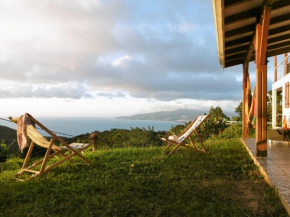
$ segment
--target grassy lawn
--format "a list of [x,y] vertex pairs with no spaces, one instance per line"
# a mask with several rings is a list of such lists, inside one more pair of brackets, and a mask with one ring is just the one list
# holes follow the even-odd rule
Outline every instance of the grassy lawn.
[[211,153],[207,155],[182,148],[169,158],[162,153],[163,147],[141,148],[134,148],[103,150],[87,153],[87,158],[92,161],[94,165],[90,167],[77,160],[64,164],[48,173],[42,177],[24,182],[17,182],[9,178],[17,171],[22,160],[12,159],[0,168],[0,216],[146,216],[287,216],[287,215],[273,189],[268,186],[254,164],[240,141],[236,140],[223,140],[206,142],[206,146]]

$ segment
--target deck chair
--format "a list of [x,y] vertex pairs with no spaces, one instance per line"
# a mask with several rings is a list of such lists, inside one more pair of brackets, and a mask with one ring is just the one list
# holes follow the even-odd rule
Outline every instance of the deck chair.
[[[49,141],[41,135],[33,125],[27,125],[26,128],[27,135],[31,140],[28,151],[21,169],[13,178],[20,181],[24,181],[24,179],[17,178],[22,174],[26,172],[28,173],[32,173],[31,178],[40,176],[64,162],[71,159],[72,157],[77,156],[82,160],[89,165],[93,164],[84,158],[84,156],[80,153],[94,144],[73,143],[69,145],[62,139],[56,135],[51,131],[30,115],[26,114],[32,123],[39,127],[48,133],[51,137],[50,141]],[[30,165],[27,164],[29,160],[35,144],[47,149],[45,156],[40,160]],[[57,162],[53,163],[52,165],[46,166],[49,159],[53,157],[60,157]],[[8,117],[11,121],[17,124],[19,119],[20,118],[16,118]],[[60,142],[63,146],[58,146],[54,144],[56,140]],[[32,169],[39,165],[40,165],[40,170],[34,170]],[[53,153],[50,152],[53,151]]]
[[[206,115],[201,115],[199,116],[190,123],[178,136],[176,135],[169,136],[168,138],[162,138],[162,140],[166,141],[168,144],[164,150],[164,152],[170,147],[173,145],[177,145],[176,146],[168,155],[169,156],[175,152],[176,152],[179,147],[182,146],[191,149],[199,151],[205,153],[207,153],[204,146],[203,142],[197,131],[198,127],[208,118],[209,114],[208,115],[204,114]],[[197,136],[199,141],[200,141],[202,148],[202,149],[197,148],[194,143],[191,137],[190,137],[194,132]],[[192,146],[192,147],[187,144],[184,144],[187,139],[189,139]]]

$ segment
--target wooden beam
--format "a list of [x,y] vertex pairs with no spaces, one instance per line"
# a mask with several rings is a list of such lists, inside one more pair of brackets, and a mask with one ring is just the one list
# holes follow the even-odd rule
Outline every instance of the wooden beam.
[[246,53],[245,55],[246,52],[243,53],[235,54],[234,55],[226,56],[227,62],[230,61],[237,59],[240,59],[241,58],[245,60]]
[[269,30],[269,26],[271,15],[271,6],[265,6],[263,13],[263,19],[261,27],[261,37],[259,43],[260,43],[258,53],[259,51],[259,61],[261,61],[257,64],[261,65],[265,65],[266,64],[267,46]]
[[284,14],[286,15],[282,15],[274,18],[271,18],[270,25],[270,26],[273,25],[283,22],[284,22],[290,19],[290,14]]
[[225,8],[229,8],[233,6],[234,6],[247,2],[252,1],[250,0],[225,0],[224,2]]
[[273,0],[270,0],[270,2],[266,2],[265,5],[273,3],[272,6],[272,10],[274,11],[278,9],[280,9],[284,7],[290,6],[290,1],[288,0],[282,0],[273,2]]
[[271,57],[277,55],[283,54],[289,52],[290,52],[290,46],[288,47],[286,47],[284,48],[271,51],[268,51],[267,56],[267,57]]
[[271,6],[265,6],[263,11],[262,18],[262,22],[256,25],[256,31],[254,44],[255,46],[256,72],[256,130],[256,155],[259,157],[267,157],[267,64],[266,60],[267,54],[267,46],[269,30],[269,26],[271,13]]
[[[258,8],[254,8],[250,10],[246,11],[236,14],[229,16],[225,18],[225,25],[227,25],[240,21],[249,19],[256,18],[257,14],[259,15],[261,10],[261,9],[259,6]],[[290,5],[290,4],[289,0],[284,0],[272,2],[274,1],[272,0],[268,1],[265,1],[263,5],[271,5],[272,3],[272,10],[274,11]]]
[[230,66],[235,66],[241,64],[245,63],[244,62],[244,58],[239,58],[241,59],[237,59],[232,61],[227,61],[225,64],[225,68],[232,67]]
[[225,37],[226,39],[234,36],[239,35],[246,33],[252,33],[256,30],[255,29],[256,24],[253,24],[249,25],[238,28],[228,31],[225,32]]
[[285,75],[288,74],[288,53],[285,53],[284,56],[284,73]]
[[271,36],[285,32],[285,33],[289,31],[290,29],[290,25],[285,25],[287,26],[284,26],[277,28],[269,30],[269,36]]
[[277,56],[274,56],[274,82],[278,81],[277,80]]
[[231,55],[232,56],[240,54],[242,54],[246,55],[244,54],[248,51],[247,50],[244,50],[240,51],[235,51],[237,52],[227,54],[226,56],[228,59]]
[[286,41],[290,41],[290,34],[286,34],[281,36],[275,37],[268,39],[268,45],[270,44],[274,44],[280,42],[278,43]]
[[247,62],[250,62],[254,51],[255,50],[254,43],[255,37],[253,37],[247,50],[246,58],[245,58]]
[[272,50],[281,49],[287,47],[289,47],[290,45],[289,41],[285,42],[279,43],[269,46],[268,45],[268,50]]
[[[228,57],[225,63],[225,68],[226,68],[237,65],[242,64],[244,63],[245,59],[246,58],[242,55],[238,56],[240,57],[236,56],[235,59],[231,59],[230,60],[231,56]],[[278,49],[272,50],[268,50],[267,53],[267,57],[271,57],[273,56],[282,54],[290,52],[290,43],[288,47],[283,47]],[[253,53],[251,59],[248,61],[250,62],[255,60],[255,53]]]
[[247,36],[245,37],[233,40],[227,41],[225,43],[225,48],[239,45],[240,44],[249,43],[252,38],[252,36]]
[[225,25],[227,25],[237,22],[239,22],[244,20],[256,18],[257,14],[260,14],[260,8],[256,8],[249,10],[239,13],[226,17],[225,18]]
[[[252,40],[253,36],[248,36],[241,38],[233,40],[232,40],[225,42],[225,48],[226,50],[233,49],[230,47],[236,47],[245,46],[246,44],[250,44],[250,43]],[[281,36],[270,38],[268,40],[268,44],[271,44],[283,41],[289,41],[290,39],[290,34],[286,34]]]
[[249,70],[248,72],[249,66],[249,62],[245,61],[243,65],[243,100],[242,104],[243,108],[242,119],[242,134],[243,138],[248,138],[248,127],[247,123],[248,117],[248,109],[249,109],[247,105],[248,105],[248,82]]
[[225,55],[227,55],[243,52],[247,52],[249,46],[247,45],[245,46],[243,46],[231,49],[225,50]]

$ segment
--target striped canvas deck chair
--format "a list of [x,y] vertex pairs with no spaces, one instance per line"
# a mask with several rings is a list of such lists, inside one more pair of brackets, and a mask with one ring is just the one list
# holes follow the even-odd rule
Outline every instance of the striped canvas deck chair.
[[[25,132],[26,136],[31,140],[31,143],[27,141],[27,146],[29,146],[24,162],[21,169],[13,178],[23,182],[25,180],[18,177],[24,173],[32,173],[31,178],[40,176],[64,162],[71,159],[72,157],[77,156],[82,160],[89,165],[93,164],[84,158],[84,156],[80,153],[94,144],[88,144],[76,143],[68,144],[62,139],[56,135],[51,131],[30,115],[26,113],[24,116],[26,117]],[[27,164],[29,160],[35,144],[47,149],[44,157],[40,160],[30,165]],[[50,142],[40,134],[34,126],[38,126],[49,134],[51,137]],[[22,116],[19,118],[15,118],[9,117],[10,120],[18,125],[18,131],[21,120],[20,122],[19,120],[24,117]],[[54,158],[52,157],[57,157],[58,161],[48,166],[47,165],[49,159]],[[54,144],[54,140],[59,142],[64,146],[59,146]],[[22,138],[17,135],[17,140],[23,140],[27,138]],[[34,169],[37,166],[38,170]]]
[[[168,144],[164,150],[165,151],[170,147],[175,144],[175,148],[168,154],[168,156],[172,154],[177,151],[177,150],[180,146],[199,151],[206,153],[206,151],[203,142],[200,137],[197,131],[198,127],[206,120],[209,115],[208,113],[208,115],[204,114],[206,115],[201,115],[199,116],[190,123],[178,136],[176,135],[169,136],[168,138],[162,138],[162,140],[166,141]],[[194,132],[197,135],[198,139],[200,142],[202,147],[201,149],[197,148],[192,139],[191,136]],[[190,141],[190,147],[189,144],[185,144],[185,143],[188,138]]]

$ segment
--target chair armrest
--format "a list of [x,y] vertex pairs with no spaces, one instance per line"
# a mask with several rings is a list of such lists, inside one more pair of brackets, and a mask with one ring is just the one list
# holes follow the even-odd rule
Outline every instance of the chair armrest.
[[8,119],[16,124],[18,123],[19,118],[8,117],[10,118]]

